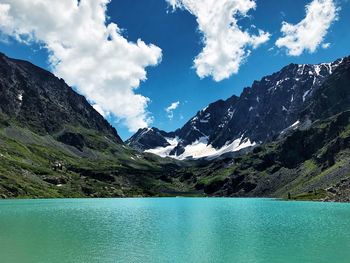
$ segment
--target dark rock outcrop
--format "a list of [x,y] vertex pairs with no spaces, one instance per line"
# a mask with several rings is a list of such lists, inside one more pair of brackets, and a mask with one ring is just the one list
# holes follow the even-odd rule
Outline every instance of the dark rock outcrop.
[[175,133],[168,133],[160,130],[156,128],[142,128],[144,129],[139,129],[136,134],[134,134],[131,138],[126,141],[126,143],[133,147],[135,149],[141,151],[155,148],[160,147],[166,147],[170,145],[166,138],[173,138],[175,137]]
[[28,62],[9,58],[0,53],[0,118],[3,125],[11,121],[23,127],[28,128],[34,132],[41,134],[48,134],[52,135],[61,131],[67,126],[97,131],[117,143],[122,143],[122,141],[114,128],[98,113],[94,109],[87,101],[84,97],[78,94],[61,79],[59,79],[51,73],[40,68]]

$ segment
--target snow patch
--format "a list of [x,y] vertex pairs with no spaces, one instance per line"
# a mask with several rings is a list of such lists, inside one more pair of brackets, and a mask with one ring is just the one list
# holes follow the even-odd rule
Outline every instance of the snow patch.
[[231,120],[236,110],[235,109],[231,109],[231,107],[228,111],[228,116]]
[[321,69],[320,65],[315,65],[314,68],[315,72],[317,76],[320,76]]
[[143,131],[142,132],[139,136],[140,137],[144,136],[146,134],[151,131],[153,131],[153,129],[151,128],[147,128]]
[[180,141],[178,137],[174,137],[176,138],[165,138],[170,145],[165,147],[158,147],[153,149],[145,150],[145,152],[150,153],[152,153],[164,158],[169,156],[171,151],[177,146]]
[[298,69],[297,74],[302,75],[304,72],[305,66],[307,65],[303,64],[302,65],[298,65]]
[[337,62],[332,65],[333,69],[333,70],[339,66],[339,65],[343,63],[344,59],[345,58],[343,58],[338,61],[340,62]]
[[298,121],[297,121],[290,126],[289,128],[291,128],[296,129],[300,123],[299,119]]
[[208,137],[202,137],[196,141],[192,144],[185,147],[185,152],[181,155],[175,158],[182,160],[190,157],[195,159],[204,158],[204,157],[209,158],[217,157],[225,153],[231,152],[235,152],[248,147],[254,146],[257,144],[249,140],[251,139],[247,138],[243,139],[243,135],[241,138],[237,139],[230,143],[225,144],[222,148],[218,149],[214,148],[212,145],[208,144]]
[[208,123],[211,115],[209,114],[211,113],[207,113],[203,118],[204,119],[200,119],[200,123]]
[[296,130],[299,126],[300,122],[299,120],[297,121],[287,128],[285,129],[280,133],[281,135],[285,133],[290,130]]
[[308,90],[303,94],[303,102],[305,102],[306,98],[310,92],[311,90],[312,89]]
[[190,145],[186,145],[184,153],[178,156],[170,156],[170,152],[177,146],[180,141],[178,137],[174,138],[166,138],[170,145],[166,147],[160,147],[153,149],[146,150],[145,152],[152,153],[164,158],[169,157],[176,159],[183,160],[189,158],[197,159],[202,158],[208,157],[210,158],[217,157],[225,153],[231,152],[235,152],[248,147],[254,146],[257,144],[249,140],[251,139],[247,138],[243,139],[243,134],[242,137],[233,141],[233,142],[225,144],[222,148],[218,149],[214,148],[212,145],[208,144],[208,137],[206,136],[201,137]]
[[326,66],[326,68],[327,68],[330,75],[332,74],[333,69],[332,68],[332,64],[330,63],[326,63],[322,65]]

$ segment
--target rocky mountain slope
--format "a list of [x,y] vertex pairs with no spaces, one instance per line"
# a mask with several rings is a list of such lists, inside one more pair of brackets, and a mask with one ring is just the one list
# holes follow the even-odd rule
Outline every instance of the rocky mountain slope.
[[99,114],[93,109],[83,96],[79,95],[70,88],[62,79],[58,79],[51,73],[33,65],[28,62],[8,58],[4,55],[0,53],[0,107],[1,119],[4,121],[8,120],[39,134],[58,134],[59,138],[65,142],[70,142],[84,140],[84,138],[73,138],[70,130],[78,127],[83,129],[94,130],[104,135],[116,143],[121,144],[122,142],[115,129]]
[[62,197],[158,195],[181,191],[182,185],[170,185],[165,177],[169,174],[174,174],[179,164],[171,160],[164,160],[149,154],[142,154],[124,145],[117,132],[84,98],[51,73],[24,61],[11,59],[1,53],[0,58],[0,197]]
[[163,156],[171,156],[179,159],[207,157],[214,157],[229,152],[238,151],[247,147],[259,145],[273,140],[285,130],[298,124],[300,115],[313,100],[316,93],[327,79],[341,66],[349,63],[349,58],[344,58],[331,63],[325,63],[317,65],[302,65],[290,64],[278,72],[254,82],[252,87],[244,89],[240,97],[233,96],[225,101],[220,100],[211,104],[206,108],[200,111],[180,129],[168,134],[155,128],[141,130],[127,141],[128,145],[136,149],[153,153]]
[[240,196],[279,197],[295,199],[339,201],[350,201],[350,192],[348,187],[350,183],[350,59],[346,58],[333,73],[313,94],[313,99],[308,101],[305,109],[297,116],[298,124],[286,130],[274,140],[256,147],[248,154],[234,157],[220,158],[213,161],[205,161],[194,167],[186,168],[186,172],[193,175],[182,179],[189,183],[194,188],[208,195],[219,196]]
[[276,141],[256,147],[251,153],[233,158],[218,159],[212,162],[186,170],[193,174],[188,181],[193,184],[194,188],[212,196],[257,197],[280,197],[284,198],[346,201],[350,201],[349,189],[345,188],[350,184],[350,112],[346,111],[321,121],[315,121],[308,129],[300,128],[289,135]]

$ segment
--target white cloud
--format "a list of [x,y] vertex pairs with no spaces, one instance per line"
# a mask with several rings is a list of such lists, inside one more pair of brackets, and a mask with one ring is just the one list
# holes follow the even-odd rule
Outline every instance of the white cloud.
[[323,49],[327,49],[332,45],[329,43],[323,43],[322,46]]
[[[283,21],[281,31],[284,35],[276,41],[276,45],[281,48],[282,47],[286,47],[290,56],[300,56],[304,51],[308,51],[311,53],[315,52],[318,47],[322,44],[327,33],[333,21],[336,21],[338,10],[333,0],[314,0],[306,6],[306,17],[296,25],[290,24]],[[327,48],[328,44],[323,47]]]
[[0,7],[0,33],[13,37],[17,40],[27,44],[38,43],[44,46],[50,53],[49,60],[56,75],[66,80],[69,85],[76,86],[81,93],[98,106],[100,112],[109,112],[123,121],[131,131],[147,126],[150,121],[147,110],[149,99],[141,95],[135,93],[141,82],[146,80],[146,67],[158,65],[162,56],[162,50],[153,44],[148,45],[141,40],[134,43],[130,42],[122,36],[121,29],[114,23],[107,23],[107,6],[110,0],[35,0],[31,1],[25,0],[1,0]]
[[170,106],[165,109],[166,113],[167,111],[168,117],[171,121],[172,120],[174,116],[173,112],[179,107],[180,103],[178,100],[177,102],[173,102]]
[[204,47],[201,53],[195,58],[194,63],[198,76],[202,78],[212,76],[215,81],[220,81],[229,77],[238,72],[241,65],[252,50],[256,48],[263,43],[269,40],[270,34],[258,29],[251,27],[252,30],[257,30],[258,34],[254,35],[237,25],[237,19],[242,16],[245,17],[249,11],[256,8],[255,0],[166,0],[170,5],[174,9],[178,8],[186,10],[196,17],[199,31],[203,34],[203,40]]
[[100,105],[96,104],[92,105],[95,110],[99,113],[105,118],[109,117],[110,116],[110,112],[107,111],[107,112],[103,110],[103,109]]

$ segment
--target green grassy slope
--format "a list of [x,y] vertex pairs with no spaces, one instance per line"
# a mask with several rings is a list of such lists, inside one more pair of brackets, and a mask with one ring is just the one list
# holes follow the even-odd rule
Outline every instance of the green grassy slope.
[[0,196],[4,198],[82,197],[160,196],[193,195],[222,196],[241,196],[276,197],[285,198],[347,201],[349,197],[350,171],[350,111],[346,111],[321,121],[316,121],[308,127],[303,127],[274,142],[257,147],[250,153],[234,158],[228,158],[212,161],[195,161],[181,162],[170,159],[163,159],[151,154],[142,154],[122,144],[113,143],[110,139],[94,131],[69,127],[64,130],[80,135],[84,138],[85,145],[81,149],[56,141],[60,134],[48,135],[39,135],[27,129],[12,125],[0,127]]
[[108,138],[90,130],[79,130],[67,127],[67,130],[75,130],[76,134],[82,135],[89,146],[85,146],[80,150],[75,147],[64,144],[56,140],[58,135],[50,135],[42,136],[20,127],[11,125],[0,129],[0,197],[7,198],[82,197],[108,197],[131,196],[148,196],[181,194],[181,192],[188,192],[188,186],[176,180],[176,176],[173,176],[182,164],[171,159],[162,159],[150,154],[141,154],[124,145],[114,143]]
[[194,188],[203,189],[206,194],[217,196],[253,196],[301,199],[334,200],[343,201],[348,200],[350,195],[345,186],[350,182],[350,110],[321,121],[317,121],[307,128],[298,130],[283,138],[272,143],[257,147],[250,153],[233,159],[229,158],[213,162],[203,167],[191,168],[195,176],[191,180]]

